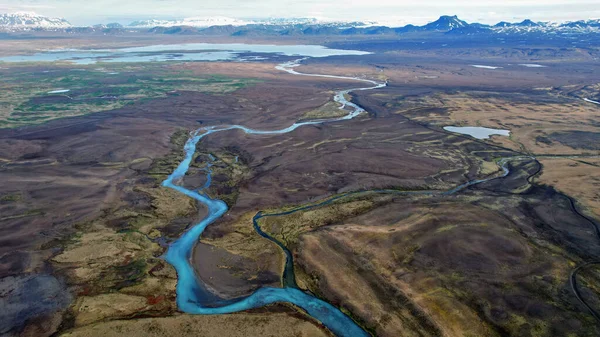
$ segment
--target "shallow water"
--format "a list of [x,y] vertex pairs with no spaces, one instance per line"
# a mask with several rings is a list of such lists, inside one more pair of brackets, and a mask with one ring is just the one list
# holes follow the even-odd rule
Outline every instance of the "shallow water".
[[176,61],[219,61],[232,60],[249,61],[263,59],[259,57],[241,57],[240,54],[247,53],[262,53],[292,56],[323,57],[341,55],[364,55],[369,53],[364,51],[332,49],[318,45],[270,45],[248,44],[221,44],[199,43],[189,43],[187,44],[155,45],[116,49],[99,49],[83,50],[73,49],[53,50],[41,52],[31,55],[21,55],[0,57],[0,61],[9,62],[49,62],[66,61],[78,64],[93,64],[97,62],[153,62]]
[[510,136],[510,130],[496,129],[481,127],[463,127],[445,126],[444,130],[457,133],[469,135],[475,138],[480,139],[488,139],[491,135],[495,135]]

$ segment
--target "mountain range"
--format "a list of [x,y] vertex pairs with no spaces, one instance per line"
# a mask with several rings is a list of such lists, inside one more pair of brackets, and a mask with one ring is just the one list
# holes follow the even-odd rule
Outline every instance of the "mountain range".
[[178,20],[158,20],[154,19],[135,21],[125,27],[116,23],[86,27],[73,27],[67,20],[60,18],[51,18],[31,13],[17,13],[13,14],[0,14],[0,29],[7,31],[40,30],[62,30],[79,32],[102,31],[117,33],[125,29],[132,30],[145,30],[152,33],[173,34],[232,35],[389,35],[422,32],[439,32],[453,35],[502,34],[512,35],[537,33],[542,34],[593,34],[600,33],[600,20],[583,20],[563,23],[524,21],[516,23],[502,22],[492,26],[478,23],[468,23],[455,16],[442,16],[437,20],[422,26],[408,25],[401,27],[390,27],[378,25],[374,22],[359,22],[325,21],[312,18],[295,18],[237,19],[225,17],[189,18]]
[[234,26],[257,25],[284,26],[297,25],[320,25],[334,27],[348,27],[372,25],[374,22],[367,22],[326,21],[313,18],[277,18],[255,19],[238,19],[226,17],[195,17],[178,20],[159,20],[155,19],[135,21],[126,26],[136,28],[172,27],[181,26],[204,28],[215,26]]

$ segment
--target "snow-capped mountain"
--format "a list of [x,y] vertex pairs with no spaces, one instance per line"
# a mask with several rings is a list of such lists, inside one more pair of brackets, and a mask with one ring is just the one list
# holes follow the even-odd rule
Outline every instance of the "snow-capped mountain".
[[560,29],[571,32],[600,32],[600,19],[593,20],[585,20],[575,21],[563,23],[558,26],[558,29]]
[[318,25],[346,27],[352,27],[373,25],[372,23],[356,22],[349,22],[325,20],[313,18],[276,18],[254,19],[238,19],[227,17],[196,17],[192,18],[186,18],[178,20],[162,20],[154,19],[135,21],[129,24],[128,27],[135,28],[173,27],[176,26],[188,26],[202,28],[214,26],[234,26],[257,25],[271,25],[275,26],[296,25]]
[[52,18],[29,12],[17,12],[19,13],[5,14],[0,14],[0,28],[9,29],[31,29],[35,28],[54,29],[66,28],[71,27],[71,24],[66,20],[62,18]]
[[517,23],[500,22],[489,29],[495,33],[510,34],[526,34],[531,33],[554,34],[573,34],[596,33],[600,33],[600,20],[583,20],[563,23],[551,22],[536,22],[529,20],[524,20],[524,21]]
[[403,33],[419,31],[433,31],[444,32],[454,35],[462,35],[489,34],[493,33],[509,35],[542,34],[546,35],[565,34],[579,34],[600,33],[600,20],[583,20],[563,23],[551,22],[535,22],[528,19],[515,23],[506,22],[504,21],[492,26],[478,23],[468,23],[459,19],[457,16],[442,16],[437,20],[426,25],[422,26],[414,26],[410,25],[395,29],[398,33]]
[[456,16],[442,16],[437,20],[426,25],[422,27],[423,30],[428,31],[448,31],[469,26],[468,22],[461,20]]
[[137,28],[151,28],[159,26],[162,27],[185,26],[199,27],[222,26],[230,25],[235,26],[240,26],[252,23],[250,22],[234,18],[224,17],[195,17],[191,18],[186,18],[179,20],[160,20],[154,19],[135,21],[129,24],[128,27]]
[[252,19],[254,24],[275,25],[279,25],[283,26],[290,25],[303,25],[307,26],[312,25],[316,26],[337,27],[349,28],[352,27],[363,27],[374,26],[378,24],[374,21],[344,21],[319,18],[269,18],[265,19]]

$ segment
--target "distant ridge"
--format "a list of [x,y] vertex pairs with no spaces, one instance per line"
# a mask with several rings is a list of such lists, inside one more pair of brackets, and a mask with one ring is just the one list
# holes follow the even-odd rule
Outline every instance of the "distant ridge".
[[575,35],[600,33],[600,20],[582,20],[563,23],[535,22],[529,19],[514,23],[502,21],[494,25],[467,22],[455,16],[445,15],[432,22],[419,26],[409,24],[401,27],[391,27],[371,22],[350,21],[352,22],[324,20],[313,18],[287,18],[241,19],[225,17],[198,17],[175,20],[164,20],[152,19],[135,21],[124,27],[116,23],[83,27],[72,27],[69,22],[61,18],[51,18],[33,13],[17,13],[13,14],[0,14],[0,30],[6,31],[37,30],[51,30],[75,33],[99,32],[115,34],[130,30],[144,31],[157,34],[175,34],[229,36],[286,36],[309,35],[313,36],[342,35],[375,35],[390,36],[414,33],[439,33],[457,36],[464,35],[468,36],[489,34],[512,35],[536,34],[541,35]]
[[186,18],[178,20],[164,20],[152,19],[135,21],[126,26],[133,28],[143,28],[166,27],[183,26],[205,28],[213,26],[234,26],[257,25],[284,26],[293,25],[312,25],[339,26],[349,27],[369,25],[373,23],[335,21],[321,20],[314,18],[277,18],[255,19],[238,19],[227,17],[218,17],[198,17]]
[[[137,21],[129,25],[129,27],[151,27],[153,32],[174,33],[178,31],[174,29],[165,29],[165,27],[186,27],[185,34],[192,34],[195,28],[197,34],[208,34],[212,35],[222,33],[238,36],[245,35],[360,35],[389,35],[422,32],[437,32],[455,35],[492,34],[526,34],[530,33],[551,34],[563,33],[574,34],[600,33],[600,20],[585,20],[563,23],[536,22],[527,19],[517,23],[501,22],[493,26],[479,23],[467,23],[456,16],[444,15],[437,20],[421,26],[416,26],[411,24],[400,27],[390,27],[376,24],[376,22],[342,22],[322,21],[315,19],[269,19],[254,21],[239,21],[235,22],[230,19],[195,21],[191,19],[164,22],[152,21]],[[215,22],[229,23],[229,24],[204,26]],[[185,23],[180,25],[175,23]]]

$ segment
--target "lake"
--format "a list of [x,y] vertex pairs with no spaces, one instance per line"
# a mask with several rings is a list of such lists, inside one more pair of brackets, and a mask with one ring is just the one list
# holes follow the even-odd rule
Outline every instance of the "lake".
[[0,57],[0,61],[7,62],[50,62],[65,61],[77,64],[93,64],[99,62],[153,62],[176,61],[224,61],[228,60],[243,61],[253,61],[262,59],[255,56],[247,56],[241,55],[247,53],[270,54],[289,56],[320,57],[348,55],[360,55],[371,54],[368,52],[353,50],[332,49],[318,45],[290,45],[248,44],[236,43],[224,44],[202,43],[189,43],[185,44],[155,45],[114,49],[93,49],[87,50],[73,49],[50,50],[28,55],[20,55]]

